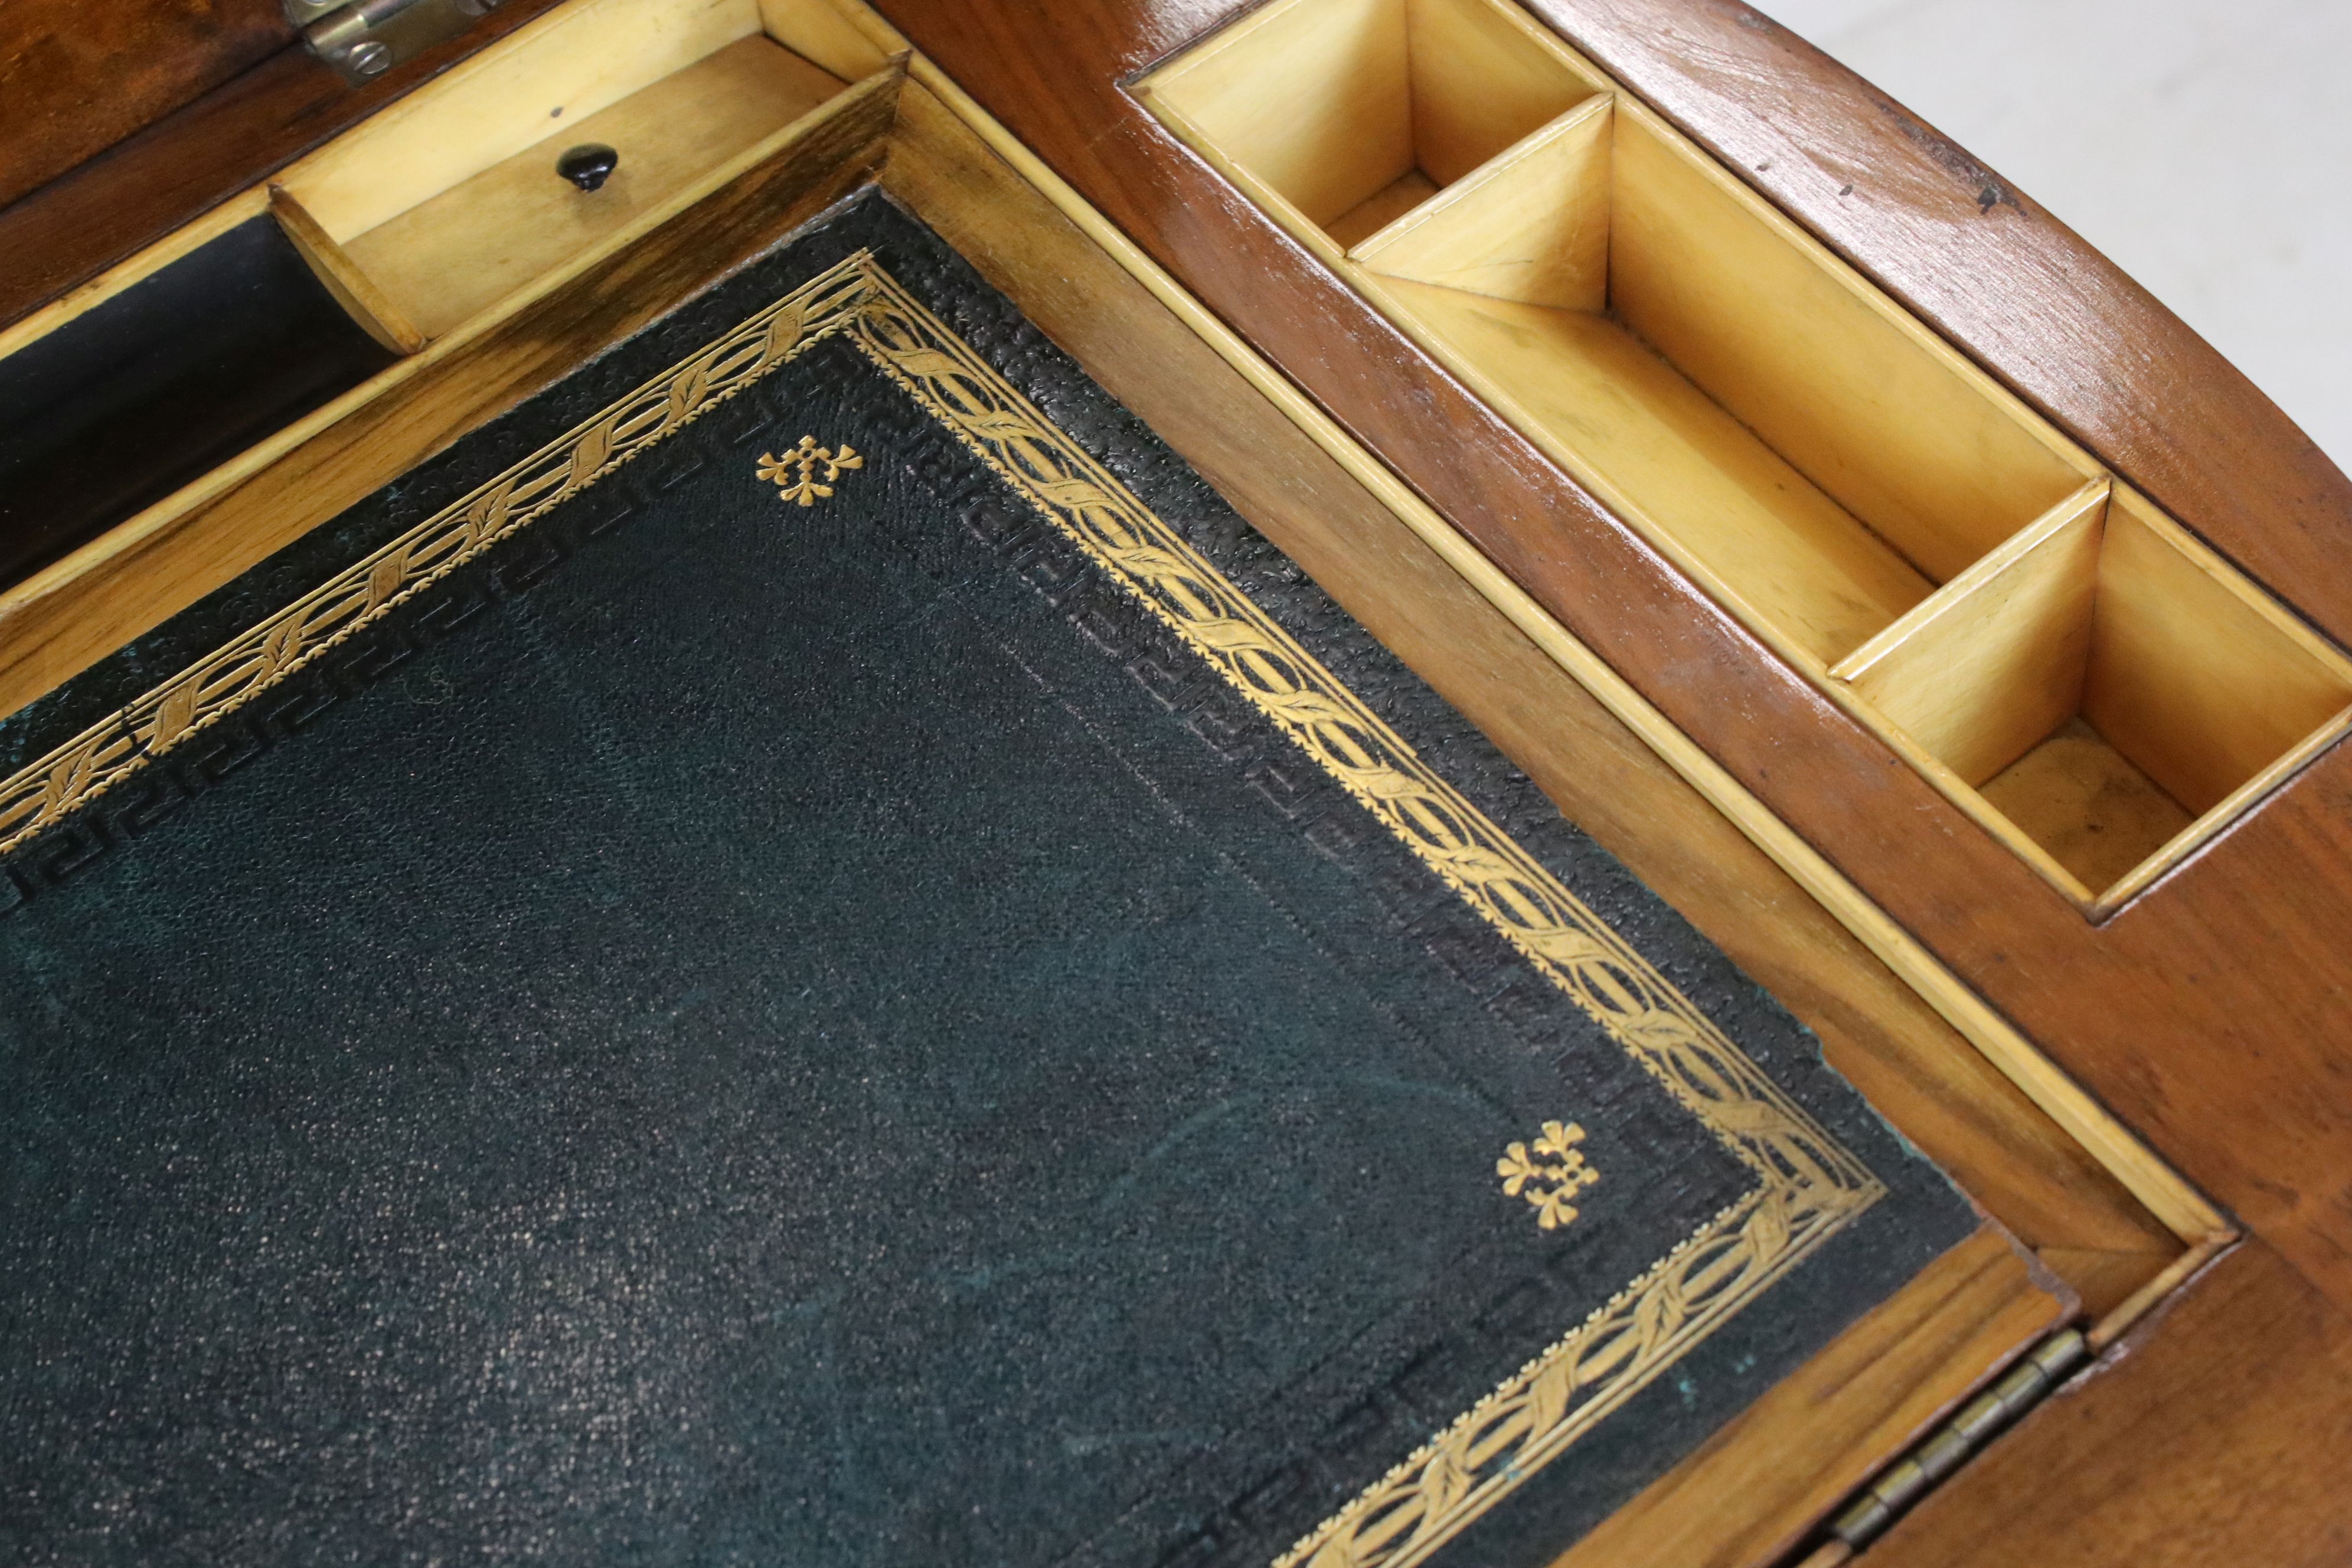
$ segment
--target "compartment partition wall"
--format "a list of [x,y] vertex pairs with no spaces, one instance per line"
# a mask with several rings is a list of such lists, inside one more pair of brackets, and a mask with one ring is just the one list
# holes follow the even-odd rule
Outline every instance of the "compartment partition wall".
[[1276,0],[1139,81],[1137,93],[1173,132],[1753,629],[2095,919],[2111,912],[2352,725],[2352,663],[1526,14],[1501,0]]

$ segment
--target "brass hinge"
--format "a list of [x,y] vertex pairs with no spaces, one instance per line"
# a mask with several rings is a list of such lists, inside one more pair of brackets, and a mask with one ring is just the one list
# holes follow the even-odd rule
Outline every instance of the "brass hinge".
[[2089,1342],[2080,1330],[2068,1329],[2050,1337],[1905,1458],[1888,1468],[1831,1522],[1831,1544],[1811,1562],[1842,1563],[1874,1539],[1907,1510],[1993,1438],[2046,1397],[2089,1353]]
[[354,86],[364,83],[446,39],[464,32],[501,4],[503,0],[282,0],[286,16],[300,30],[310,50]]

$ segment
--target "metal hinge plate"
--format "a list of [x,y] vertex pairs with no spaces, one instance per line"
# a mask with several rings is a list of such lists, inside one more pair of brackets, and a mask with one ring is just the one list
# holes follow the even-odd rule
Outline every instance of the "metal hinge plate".
[[503,0],[282,0],[286,16],[301,31],[310,48],[352,85],[362,84],[449,37],[464,32],[500,5]]
[[1846,1562],[1893,1523],[1895,1519],[2059,1386],[2089,1355],[2088,1342],[2081,1331],[2068,1328],[2048,1338],[1924,1442],[1883,1474],[1835,1518],[1830,1529],[1834,1541],[1825,1553],[1831,1561]]

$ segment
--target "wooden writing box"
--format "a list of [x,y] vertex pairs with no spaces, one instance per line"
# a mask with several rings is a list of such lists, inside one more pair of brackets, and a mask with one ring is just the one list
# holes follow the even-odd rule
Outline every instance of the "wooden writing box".
[[[1562,1563],[1843,1561],[1942,1468],[1904,1458],[1956,1410],[2071,1324],[2104,1357],[2239,1238],[2235,1223],[2173,1166],[2185,1165],[2297,1263],[2332,1234],[2292,1184],[2343,1157],[2316,1134],[2221,1156],[2182,1129],[2263,1121],[2263,1093],[2300,1061],[2267,1065],[2237,1100],[2168,1096],[2167,1079],[2218,1054],[2199,1029],[2267,970],[2198,971],[2203,1001],[2168,1022],[2142,946],[2159,918],[2203,930],[2239,906],[2209,890],[2289,808],[2322,814],[2352,690],[2338,620],[2199,514],[1977,348],[1972,359],[1737,177],[1564,11],[1546,22],[1493,0],[1276,0],[1221,30],[1163,17],[1105,53],[994,12],[832,0],[569,0],[0,332],[0,388],[68,415],[39,519],[10,515],[21,579],[0,595],[0,708],[17,710],[743,263],[851,191],[875,182],[940,234],[1603,843],[1815,1030],[1832,1063],[1980,1205],[1987,1225],[1562,1557]],[[183,328],[126,310],[134,286],[227,262],[267,282],[206,353],[230,371],[150,386],[117,368]],[[194,434],[104,473],[74,455],[120,419],[169,405]],[[622,151],[611,200],[583,210],[545,171],[561,146],[601,140]],[[2347,886],[2317,847],[2321,888],[2280,916],[2281,949],[2309,967]],[[2305,973],[2237,1037],[2326,1053],[2337,1037],[2294,1023],[2329,989]],[[1881,1547],[1895,1560],[1986,1561],[1929,1507]],[[1120,116],[1124,166],[1072,149]],[[2010,1413],[1979,1404],[1953,1458]],[[1254,301],[1242,284],[1270,256],[1278,290]],[[2116,1013],[2103,1031],[2077,1030],[2064,1007]],[[271,382],[238,342],[297,367]]]

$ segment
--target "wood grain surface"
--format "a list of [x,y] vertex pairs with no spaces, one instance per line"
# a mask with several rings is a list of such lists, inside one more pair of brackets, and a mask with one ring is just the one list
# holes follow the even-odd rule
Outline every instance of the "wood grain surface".
[[[2352,642],[2352,482],[2231,364],[2131,279],[2014,184],[1862,79],[1738,0],[1526,0],[1527,5],[1741,173],[1742,176],[2074,435],[2133,484],[2275,588],[2340,641]],[[1988,58],[1969,68],[1998,75],[2001,62]]]
[[0,5],[0,206],[16,199],[292,44],[297,35],[278,0],[146,0],[90,5],[87,0],[11,0]]
[[2264,1568],[2334,1568],[2352,1559],[2352,1321],[2265,1246],[2250,1242],[2223,1256],[2085,1376],[2052,1398],[1898,1524],[1861,1559],[1872,1568],[1971,1568],[2016,1563],[2127,1565],[2131,1568],[2213,1568],[2220,1564],[2262,1563]]
[[[1518,583],[2057,1059],[2337,1300],[2352,1303],[2352,1059],[2342,1007],[2352,976],[2352,755],[2340,747],[2104,925],[2096,925],[1764,648],[1143,112],[1121,84],[1243,8],[1229,0],[1120,0],[1058,16],[1049,29],[1013,0],[884,0],[878,8],[1017,136],[1392,466]],[[2276,410],[2060,225],[2006,187],[1980,208],[1948,145],[1883,106],[1864,84],[1740,6],[1710,0],[1548,0],[1544,13],[1669,117],[1709,142],[1780,114],[1781,137],[1848,137],[1880,205],[1914,205],[1880,247],[1864,223],[1827,237],[1909,300],[1979,296],[1979,311],[2037,313],[2048,287],[2113,320],[2053,338],[2037,363],[2063,362],[2041,382],[2010,339],[1937,316],[1956,344],[2030,396],[2315,617],[2348,626],[2335,586],[2352,567],[2343,484]],[[1769,47],[1770,68],[1794,78],[1756,106],[1753,80],[1675,63],[1747,58]],[[1979,222],[2015,230],[2017,244],[1909,245],[1901,235]],[[2227,473],[2229,489],[2183,488],[2178,475]],[[2139,425],[2109,416],[2120,397]]]

